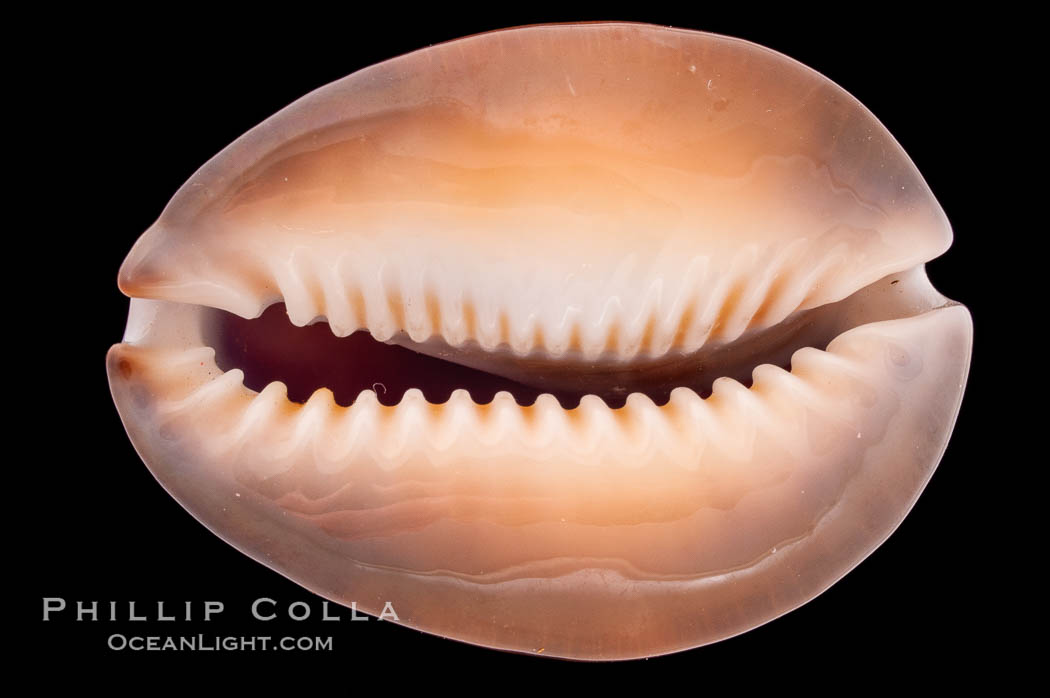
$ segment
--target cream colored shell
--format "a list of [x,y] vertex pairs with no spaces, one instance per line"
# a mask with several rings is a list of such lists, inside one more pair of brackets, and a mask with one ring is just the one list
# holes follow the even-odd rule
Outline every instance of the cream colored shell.
[[[663,653],[712,642],[756,626],[813,598],[870,553],[902,520],[939,461],[956,416],[968,367],[972,328],[968,312],[931,289],[921,264],[946,250],[952,237],[945,216],[906,154],[865,108],[822,76],[775,52],[736,39],[646,25],[588,24],[527,27],[471,37],[396,58],[324,87],[281,111],[231,145],[196,173],[133,248],[120,272],[120,288],[133,297],[126,337],[107,357],[113,396],[136,449],[163,485],[206,525],[243,551],[325,597],[377,612],[391,599],[407,625],[489,646],[577,658],[625,658]],[[601,385],[611,375],[675,386],[699,366],[755,357],[752,385],[721,377],[708,398],[679,386],[662,406],[637,391],[615,410],[594,394],[567,410],[548,394],[523,407],[507,392],[480,406],[463,390],[439,405],[410,390],[396,406],[381,406],[369,391],[345,408],[321,389],[303,406],[289,401],[280,382],[253,392],[239,370],[220,370],[207,339],[214,307],[252,318],[278,300],[298,326],[323,318],[339,336],[366,328],[374,337],[546,388]]]

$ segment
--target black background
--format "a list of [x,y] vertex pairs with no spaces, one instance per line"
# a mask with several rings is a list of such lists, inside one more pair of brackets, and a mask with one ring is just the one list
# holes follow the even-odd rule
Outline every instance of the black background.
[[[199,11],[160,17],[90,15],[64,18],[61,30],[40,30],[37,62],[28,61],[22,72],[37,86],[26,114],[46,136],[31,141],[38,174],[25,202],[43,223],[26,232],[33,250],[22,284],[35,295],[19,345],[32,348],[32,361],[17,363],[16,380],[30,382],[20,396],[27,410],[26,490],[32,512],[14,538],[24,545],[30,588],[19,606],[34,633],[29,649],[64,662],[82,659],[176,667],[245,660],[279,667],[292,662],[348,671],[401,675],[409,667],[482,667],[486,670],[573,671],[611,675],[640,671],[715,676],[746,670],[751,676],[822,672],[831,667],[863,675],[937,669],[934,658],[969,671],[988,659],[989,630],[1003,611],[987,591],[997,560],[987,522],[997,517],[997,490],[984,466],[983,443],[989,422],[987,403],[994,382],[982,346],[994,299],[987,293],[989,230],[997,216],[987,183],[1001,129],[991,122],[999,105],[987,89],[1000,69],[984,18],[924,22],[886,12],[850,18],[823,13],[675,12],[650,10],[416,14],[401,7],[369,20],[348,9],[339,13],[286,9],[271,21],[255,16],[221,20]],[[505,26],[576,19],[624,19],[702,29],[749,39],[798,59],[842,85],[875,113],[915,161],[954,225],[953,249],[928,266],[935,287],[972,309],[977,337],[970,382],[953,440],[925,493],[896,533],[857,569],[805,607],[742,636],[677,655],[598,667],[520,656],[468,646],[387,623],[320,623],[320,600],[232,549],[199,524],[156,484],[131,447],[110,398],[104,368],[104,352],[122,336],[128,301],[116,290],[116,270],[136,237],[152,223],[176,189],[205,161],[238,136],[297,97],[369,64],[434,43]],[[112,652],[105,641],[114,632],[149,634],[334,635],[334,651],[315,654],[244,655]],[[86,601],[137,601],[147,611],[160,599],[178,607],[185,601],[223,600],[227,610],[213,623],[137,623],[41,621],[41,599],[47,595]],[[251,601],[264,595],[286,604],[306,600],[314,611],[310,621],[259,623],[248,616]]]

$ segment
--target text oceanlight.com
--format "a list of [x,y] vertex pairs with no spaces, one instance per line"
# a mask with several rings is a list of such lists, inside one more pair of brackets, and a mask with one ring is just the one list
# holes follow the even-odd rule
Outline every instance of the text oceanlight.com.
[[117,633],[109,636],[107,643],[110,650],[125,651],[263,651],[273,650],[294,651],[331,651],[333,647],[333,637],[286,636],[277,638],[268,636],[209,636],[201,634],[188,636],[150,636],[126,635]]

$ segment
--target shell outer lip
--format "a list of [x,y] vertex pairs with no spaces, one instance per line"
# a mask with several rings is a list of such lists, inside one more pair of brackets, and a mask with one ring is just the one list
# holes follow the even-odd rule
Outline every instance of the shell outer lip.
[[[151,467],[153,473],[165,488],[189,511],[211,530],[239,550],[321,596],[336,602],[346,600],[329,586],[313,583],[308,577],[304,578],[301,570],[297,573],[280,564],[281,554],[275,555],[272,547],[259,548],[245,542],[244,531],[234,531],[217,524],[214,518],[201,508],[200,494],[179,489],[195,479],[184,474],[174,479]],[[122,345],[115,345],[109,355],[109,370],[114,398],[133,444],[146,463],[158,463],[164,458],[151,451],[153,439],[142,431],[141,424],[125,408],[132,399],[128,393],[129,386],[118,379]],[[862,555],[845,566],[832,578],[826,579],[810,597],[804,598],[755,624],[763,624],[795,608],[821,593],[850,570],[879,545],[898,526],[912,506],[932,473],[932,466],[923,475],[905,501],[900,502],[903,508],[898,518],[873,541]],[[634,656],[653,656],[684,650],[699,644],[687,642],[681,645],[672,645],[656,648]],[[957,415],[958,400],[948,428],[932,456],[934,464],[939,460],[947,443],[947,437]],[[566,657],[577,659],[623,659],[631,656],[610,656],[595,654],[580,656],[564,653]],[[942,313],[950,310],[961,311],[969,328],[969,316],[961,306],[950,305],[932,313]],[[720,637],[711,638],[702,644],[708,644],[746,631],[752,626],[737,629]],[[528,653],[529,649],[514,645],[504,646],[492,643],[481,643],[507,650]],[[403,624],[444,636],[445,632],[408,621]],[[967,334],[966,345],[966,362],[962,366],[968,365],[970,346]],[[546,656],[563,656],[556,650]],[[966,375],[964,370],[960,379],[964,385]],[[263,538],[274,538],[265,532]],[[272,517],[272,513],[267,513],[262,518]],[[477,644],[474,640],[457,639]],[[961,400],[961,388],[957,399]]]

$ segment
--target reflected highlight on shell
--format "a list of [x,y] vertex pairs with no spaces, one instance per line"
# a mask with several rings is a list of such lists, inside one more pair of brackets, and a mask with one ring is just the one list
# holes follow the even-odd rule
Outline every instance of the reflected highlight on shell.
[[131,440],[156,479],[200,521],[242,551],[322,596],[376,614],[391,600],[402,624],[494,648],[584,659],[617,659],[655,655],[703,645],[749,630],[811,600],[865,558],[903,520],[939,462],[958,412],[969,364],[972,330],[969,313],[931,287],[923,267],[952,243],[948,221],[912,162],[877,119],[841,88],[788,57],[739,39],[656,26],[602,23],[524,27],[460,39],[386,61],[319,89],[261,123],[205,164],[180,190],[123,262],[118,284],[132,300],[124,340],[107,355],[111,391]]

